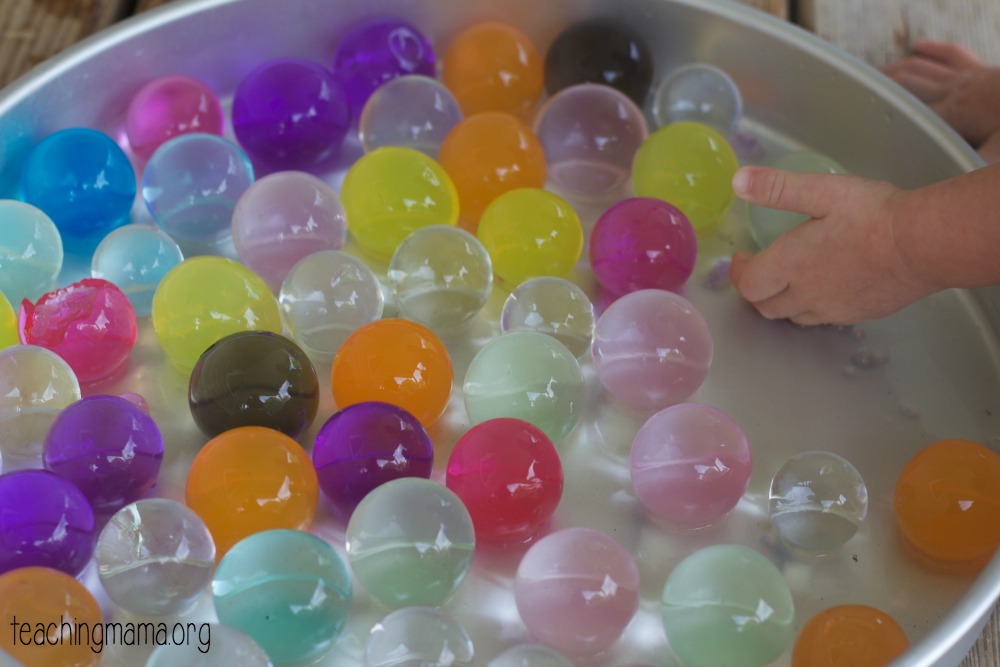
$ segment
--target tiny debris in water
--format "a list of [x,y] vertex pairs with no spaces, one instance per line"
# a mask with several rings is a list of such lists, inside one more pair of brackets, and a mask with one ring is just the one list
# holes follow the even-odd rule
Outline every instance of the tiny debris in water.
[[886,364],[889,360],[889,355],[887,351],[874,350],[867,347],[861,347],[856,350],[851,358],[851,363],[859,368],[867,369],[872,368]]
[[709,288],[715,290],[721,290],[731,285],[730,276],[730,268],[731,262],[729,258],[720,258],[715,261],[708,274],[706,283]]

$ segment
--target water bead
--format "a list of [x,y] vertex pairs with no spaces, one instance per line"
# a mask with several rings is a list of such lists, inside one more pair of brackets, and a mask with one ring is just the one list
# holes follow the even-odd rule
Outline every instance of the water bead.
[[350,123],[350,112],[344,90],[332,73],[317,63],[295,58],[285,58],[264,62],[248,73],[240,83],[233,98],[232,123],[237,140],[252,158],[273,169],[305,169],[339,153]]
[[875,608],[863,605],[850,604],[834,606],[823,611],[811,618],[800,631],[793,648],[791,662],[792,667],[851,667],[862,665],[873,667],[882,667],[890,663],[908,648],[909,643],[904,632],[891,616]]
[[126,111],[125,130],[131,147],[136,156],[147,161],[158,147],[173,137],[190,133],[205,133],[222,136],[224,128],[224,114],[217,95],[206,83],[192,77],[177,75],[170,75],[153,79],[140,88],[132,98]]
[[408,411],[426,427],[436,421],[445,410],[451,395],[453,376],[452,363],[447,349],[437,336],[420,324],[400,319],[385,319],[365,325],[357,330],[345,340],[332,364],[331,377],[334,401],[341,409],[360,402],[379,401],[396,405]]
[[5,510],[0,515],[0,573],[31,566],[53,568],[74,576],[80,573],[88,563],[93,553],[95,541],[95,520],[93,510],[83,493],[71,482],[49,471],[43,470],[20,470],[0,475],[0,506]]
[[222,257],[207,256],[186,259],[168,272],[154,294],[152,320],[157,339],[175,368],[186,374],[192,369],[203,352],[218,340],[232,333],[249,330],[282,331],[282,323],[277,301],[264,281],[241,263]]
[[506,299],[501,312],[500,324],[502,332],[521,331],[535,331],[548,334],[566,346],[578,359],[590,350],[595,323],[594,306],[582,289],[574,283],[562,278],[544,276],[530,279],[517,286]]
[[520,188],[543,188],[546,181],[546,164],[544,150],[531,129],[512,115],[496,112],[487,112],[468,117],[453,127],[444,140],[439,153],[440,162],[455,184],[461,205],[461,226],[471,232],[475,232],[479,219],[489,204],[502,194]]
[[0,219],[4,220],[0,228],[0,291],[13,303],[19,303],[22,298],[34,299],[53,287],[63,265],[63,243],[60,233],[52,219],[37,207],[15,200],[0,199]]
[[473,665],[474,647],[469,635],[459,623],[449,615],[433,608],[414,606],[393,611],[373,626],[365,648],[365,667],[397,667],[401,665],[410,665],[424,667],[469,667]]
[[6,470],[23,467],[38,467],[45,437],[52,423],[65,407],[81,398],[80,386],[72,369],[60,356],[44,348],[31,345],[19,345],[0,351],[0,450]]
[[695,232],[687,217],[671,204],[656,198],[637,197],[624,200],[607,209],[598,219],[591,233],[589,248],[589,259],[594,275],[603,287],[616,297],[642,289],[680,290],[694,270],[697,254],[697,240]]
[[553,184],[568,194],[585,198],[602,198],[620,193],[628,181],[636,152],[648,135],[647,123],[640,108],[624,94],[609,86],[585,83],[562,89],[544,104],[535,121],[534,130],[546,154],[549,177]]
[[524,555],[517,568],[514,584],[515,601],[521,618],[533,636],[543,643],[569,655],[580,656],[597,654],[610,648],[620,637],[638,609],[639,597],[639,571],[632,555],[607,534],[588,528],[570,528],[551,533],[538,541]]
[[394,79],[407,75],[422,75],[432,78],[435,74],[435,53],[429,40],[414,26],[397,18],[379,18],[361,22],[352,27],[339,40],[333,60],[333,72],[336,79],[340,82],[353,114],[357,117],[374,91]]
[[43,457],[45,467],[72,482],[84,493],[95,511],[102,513],[115,512],[147,491],[157,479],[164,454],[164,443],[159,428],[150,416],[124,398],[107,395],[96,395],[84,398],[66,407],[53,423],[45,439]]
[[696,308],[685,298],[665,290],[640,290],[623,296],[609,306],[596,322],[592,354],[597,375],[605,389],[625,404],[643,410],[660,409],[686,400],[696,392],[706,378],[713,357],[713,340],[707,324]]
[[305,352],[290,340],[278,334],[261,331],[246,331],[229,335],[216,342],[201,355],[190,376],[188,392],[188,404],[195,423],[206,436],[213,437],[231,429],[244,426],[262,426],[279,431],[296,439],[311,425],[319,406],[319,384],[315,368]]
[[0,350],[2,350],[20,343],[18,334],[17,317],[13,308],[10,302],[1,290],[0,293]]
[[222,556],[238,541],[249,535],[276,528],[302,529],[311,522],[318,503],[318,484],[315,471],[307,455],[298,443],[280,432],[262,427],[248,426],[228,431],[212,439],[199,451],[190,468],[185,489],[186,504],[200,516],[212,533],[218,555]]
[[764,667],[782,654],[794,636],[794,606],[789,587],[780,571],[766,558],[750,548],[740,545],[713,545],[699,550],[686,557],[670,573],[662,592],[661,615],[670,646],[683,663],[691,667],[715,667],[722,664],[737,664],[749,667]]
[[464,230],[449,226],[437,225],[416,230],[398,247],[389,264],[388,281],[401,315],[440,332],[451,331],[473,318],[484,306],[491,292],[493,281],[492,263],[489,255],[478,239]]
[[91,129],[71,128],[52,133],[36,145],[28,155],[22,171],[22,190],[24,201],[40,209],[51,218],[62,235],[64,242],[82,248],[91,247],[109,231],[127,222],[135,199],[137,185],[134,171],[126,155],[109,136]]
[[312,535],[292,530],[269,530],[247,537],[234,546],[219,563],[212,585],[215,608],[220,622],[245,632],[256,641],[276,665],[304,664],[314,661],[332,648],[349,615],[352,595],[351,577],[342,559],[328,543]]
[[965,440],[952,439],[938,441],[924,448],[908,461],[897,479],[893,499],[896,518],[906,543],[937,567],[958,570],[978,570],[989,560],[1000,545],[1000,455],[982,445]]
[[[26,567],[0,575],[0,618],[15,620],[20,630],[30,627],[30,632],[15,634],[12,629],[0,634],[0,657],[8,656],[24,667],[96,667],[101,660],[102,643],[97,642],[89,630],[104,623],[101,610],[95,598],[85,586],[69,575],[46,567]],[[46,628],[43,634],[34,634],[38,627]],[[22,640],[25,635],[32,638],[28,643]]]
[[500,335],[480,349],[470,363],[465,377],[463,389],[466,410],[473,425],[498,417],[513,417],[536,425],[558,446],[578,423],[584,410],[585,385],[581,368],[574,355],[560,342],[548,335],[532,331],[518,331]]
[[391,608],[411,606],[437,606],[450,598],[464,580],[470,568],[475,544],[475,534],[470,516],[459,498],[445,487],[426,479],[409,477],[390,481],[374,489],[359,503],[347,526],[346,547],[349,561],[356,578],[376,601]]
[[109,597],[120,607],[137,615],[156,616],[181,614],[191,608],[211,581],[215,563],[215,547],[210,533],[202,520],[191,510],[177,501],[158,498],[140,500],[125,506],[112,516],[99,535],[94,555],[100,580]]
[[403,240],[419,228],[435,225],[456,225],[459,213],[459,195],[449,174],[433,159],[414,149],[397,147],[384,147],[368,153],[356,161],[347,172],[341,190],[341,196],[351,234],[363,250],[380,259],[389,259]]
[[486,667],[573,667],[573,663],[549,647],[538,644],[521,644],[507,649],[488,663]]
[[595,18],[576,23],[563,30],[553,41],[546,52],[544,66],[546,89],[550,95],[577,84],[590,82],[608,85],[624,93],[638,105],[642,106],[649,90],[653,75],[654,61],[645,40],[633,29],[619,22],[606,18]]
[[714,227],[721,219],[734,197],[731,181],[739,165],[736,157],[727,140],[711,127],[696,122],[684,121],[664,126],[649,136],[637,153],[633,165],[632,176],[635,193],[641,197],[656,197],[671,203],[686,215],[696,231],[700,233]]
[[441,145],[446,135],[463,117],[461,109],[451,92],[440,82],[428,76],[406,75],[392,80],[382,85],[370,96],[361,113],[359,124],[359,133],[362,146],[367,153],[384,146],[400,146],[418,150],[436,159]]
[[734,132],[742,114],[742,95],[732,79],[723,69],[703,63],[692,63],[677,68],[657,86],[652,104],[654,117],[660,126],[679,121],[696,121],[708,125],[727,138]]
[[[150,655],[145,667],[231,667],[235,664],[241,667],[273,667],[271,660],[257,642],[243,631],[216,622],[199,626],[198,641],[178,644],[167,644],[156,647]],[[211,642],[207,646],[203,644],[201,632],[203,627]]]
[[462,435],[452,452],[447,465],[446,484],[464,503],[472,519],[478,541],[500,545],[523,543],[533,538],[556,510],[561,497],[563,486],[563,471],[559,456],[551,441],[540,429],[524,421],[508,418],[496,418],[474,426]]
[[534,188],[521,188],[499,195],[484,211],[479,223],[477,235],[491,257],[494,271],[499,281],[510,287],[518,285],[526,280],[541,276],[565,276],[571,272],[582,252],[584,237],[579,217],[573,208],[559,196],[545,190]]
[[346,233],[346,215],[338,194],[322,180],[304,172],[279,172],[265,177],[251,185],[240,197],[233,212],[231,225],[234,245],[240,260],[277,290],[295,264],[307,256],[316,252],[342,249]]
[[47,348],[63,357],[73,370],[82,386],[110,379],[126,365],[137,337],[137,325],[135,313],[126,295],[112,283],[102,279],[88,278],[55,291],[45,294],[34,304],[27,300],[22,302],[19,324],[21,342]]
[[650,417],[635,435],[630,451],[630,470],[633,487],[641,503],[654,516],[676,524],[694,527],[706,525],[718,519],[735,507],[746,491],[752,471],[751,450],[741,427],[722,411],[708,405],[692,403],[682,403],[664,409]]
[[486,22],[471,26],[454,37],[447,48],[442,64],[442,78],[444,83],[454,94],[466,116],[491,111],[506,112],[525,119],[529,117],[542,92],[544,77],[542,59],[533,42],[523,33],[512,26],[496,22]]
[[91,276],[112,282],[127,296],[137,317],[148,317],[152,311],[152,299],[158,285],[167,272],[183,260],[183,254],[177,243],[167,234],[156,226],[133,224],[121,227],[111,232],[103,239],[94,252],[91,265]]
[[429,478],[432,472],[434,454],[431,440],[425,429],[413,415],[399,407],[381,402],[361,402],[342,409],[329,418],[317,433],[312,451],[312,458],[321,490],[333,506],[334,511],[343,519],[348,519],[357,505],[371,490],[391,480],[403,477],[416,477]]
[[198,133],[179,136],[161,145],[149,160],[142,177],[142,196],[150,213],[158,225],[172,237],[189,254],[213,253],[232,235],[231,221],[238,199],[254,181],[254,170],[245,152],[237,144],[218,136]]
[[771,480],[769,508],[772,522],[785,542],[797,548],[820,552],[835,550],[853,537],[866,517],[868,508],[868,492],[860,473],[849,461],[834,453],[822,451],[810,451],[797,454],[783,464]]
[[[766,249],[780,236],[809,219],[810,216],[799,213],[768,208],[756,205],[747,204],[747,216],[751,237],[760,249]],[[847,171],[834,160],[824,155],[807,151],[799,151],[780,155],[766,162],[766,166],[798,173],[833,174],[843,174]]]
[[384,298],[379,280],[362,260],[340,251],[321,251],[305,257],[294,266],[284,280],[279,295],[279,302],[285,325],[295,340],[314,358],[325,361],[331,360],[347,337],[361,326],[377,320],[383,315]]

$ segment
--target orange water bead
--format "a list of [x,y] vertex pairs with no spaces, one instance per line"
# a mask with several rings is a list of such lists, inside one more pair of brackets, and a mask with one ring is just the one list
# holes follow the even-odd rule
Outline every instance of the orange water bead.
[[824,610],[808,621],[799,634],[792,653],[792,667],[880,667],[889,663],[908,648],[907,636],[893,618],[878,609],[862,605],[841,605]]
[[543,188],[546,181],[546,163],[544,150],[534,132],[525,124],[507,113],[491,112],[470,116],[454,126],[444,140],[439,153],[439,161],[453,181],[458,192],[461,211],[459,225],[475,234],[479,219],[488,205],[500,195],[519,188]]
[[428,329],[414,322],[400,319],[385,319],[368,324],[358,329],[345,340],[333,362],[331,375],[334,400],[339,408],[367,401],[379,401],[395,405],[409,412],[426,427],[433,423],[443,412],[449,400],[452,388],[453,372],[450,356],[441,340]]
[[894,492],[894,508],[900,529],[909,544],[934,563],[958,570],[977,570],[986,563],[1000,545],[1000,455],[979,444],[964,440],[943,440],[926,447],[909,461],[899,476]]
[[507,24],[488,22],[472,26],[457,35],[449,45],[442,62],[442,76],[444,84],[454,95],[466,116],[488,111],[502,111],[528,119],[541,95],[544,84],[544,70],[543,61],[535,45],[525,34]]
[[27,567],[9,571],[0,576],[0,623],[3,627],[0,637],[0,649],[26,667],[87,667],[99,664],[105,641],[102,612],[92,594],[72,576],[57,570],[41,567]]
[[186,485],[186,503],[205,522],[215,541],[217,558],[221,558],[237,542],[252,534],[271,529],[305,529],[315,514],[319,495],[317,475],[308,455],[295,440],[276,430],[255,426],[231,429],[210,440],[195,457],[189,472]]

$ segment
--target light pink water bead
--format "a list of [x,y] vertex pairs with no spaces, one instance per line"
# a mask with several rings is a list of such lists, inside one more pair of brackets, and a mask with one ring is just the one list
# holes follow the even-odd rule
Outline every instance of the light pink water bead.
[[611,537],[599,531],[587,528],[571,528],[552,533],[541,539],[526,552],[517,569],[514,586],[515,601],[521,618],[532,635],[541,642],[570,656],[585,656],[600,653],[611,647],[620,637],[638,609],[639,595],[639,572],[633,556]]
[[337,193],[322,180],[308,173],[296,171],[286,171],[272,174],[257,181],[242,194],[236,205],[232,219],[233,242],[240,260],[277,290],[298,261],[316,252],[342,249],[345,240],[346,220],[344,208]]
[[641,503],[653,516],[674,523],[691,527],[707,525],[729,512],[744,495],[751,476],[751,451],[743,431],[728,415],[709,405],[694,403],[681,403],[667,408],[653,415],[638,432],[632,444],[630,465],[633,487]]
[[126,114],[125,127],[129,142],[136,156],[143,160],[148,160],[157,148],[172,137],[188,133],[206,133],[222,136],[224,127],[224,115],[217,95],[207,84],[188,76],[165,76],[150,81],[137,92],[131,101]]
[[698,310],[685,298],[666,290],[646,289],[627,294],[610,305],[597,321],[591,350],[596,372],[605,389],[623,403],[642,410],[656,410],[684,401],[696,392],[706,378],[713,356],[713,340],[707,324]]

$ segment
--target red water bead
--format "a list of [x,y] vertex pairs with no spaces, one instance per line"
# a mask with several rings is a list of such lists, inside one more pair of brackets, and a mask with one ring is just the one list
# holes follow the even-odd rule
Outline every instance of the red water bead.
[[88,278],[41,296],[35,304],[26,299],[22,301],[19,319],[19,334],[21,342],[46,348],[61,356],[75,372],[81,385],[95,383],[109,378],[126,363],[136,340],[137,326],[134,310],[127,296],[115,284],[102,279]]
[[462,500],[468,510],[473,522],[477,540],[503,546],[527,541],[534,537],[554,512],[561,498],[563,487],[563,473],[560,459],[550,439],[534,425],[514,418],[496,418],[481,423],[467,431],[456,444],[447,465],[446,486]]

